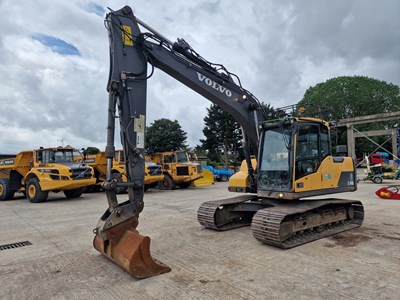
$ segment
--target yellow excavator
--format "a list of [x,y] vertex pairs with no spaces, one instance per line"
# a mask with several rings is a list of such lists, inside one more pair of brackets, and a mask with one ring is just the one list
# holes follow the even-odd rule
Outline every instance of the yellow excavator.
[[[143,209],[143,186],[145,156],[144,151],[144,142],[146,107],[146,86],[155,69],[160,69],[232,115],[242,128],[247,174],[231,178],[230,190],[249,193],[223,200],[204,202],[198,210],[198,221],[205,227],[217,230],[225,230],[251,225],[253,236],[261,242],[283,248],[289,248],[360,226],[364,217],[363,204],[358,201],[329,198],[321,200],[306,200],[302,198],[357,190],[354,161],[348,157],[333,157],[331,150],[329,124],[319,119],[300,117],[289,117],[277,120],[268,121],[267,115],[258,99],[242,86],[238,76],[228,71],[223,65],[212,63],[203,58],[183,39],[172,42],[135,16],[128,5],[117,11],[110,10],[105,20],[110,42],[110,70],[107,88],[109,97],[106,156],[108,160],[108,176],[102,187],[106,192],[109,207],[100,219],[95,229],[94,248],[138,278],[143,278],[169,272],[169,267],[150,256],[150,238],[140,235],[137,229],[139,215]],[[130,180],[126,183],[118,183],[111,179],[111,168],[115,150],[114,145],[115,118],[119,117],[122,143],[126,157],[126,169]],[[114,190],[121,184],[128,188],[128,199],[122,202],[118,201]],[[253,167],[251,154],[257,156],[257,169]],[[141,28],[148,30],[142,33]]]

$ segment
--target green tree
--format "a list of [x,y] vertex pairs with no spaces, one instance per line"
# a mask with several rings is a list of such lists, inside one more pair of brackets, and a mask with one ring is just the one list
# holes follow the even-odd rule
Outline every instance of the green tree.
[[146,135],[145,137],[146,149],[148,153],[157,152],[161,152],[174,150],[183,149],[187,148],[186,142],[187,138],[187,133],[183,131],[180,125],[177,120],[172,121],[168,119],[163,118],[154,121],[151,125],[146,128]]
[[[317,85],[308,89],[303,98],[297,105],[305,107],[305,115],[335,121],[345,118],[356,117],[380,113],[400,111],[400,91],[399,86],[386,82],[363,76],[344,76],[331,79]],[[399,121],[390,121],[386,122],[358,125],[356,129],[360,131],[387,129],[394,126]],[[333,145],[346,144],[346,135],[345,128],[338,128],[331,131],[332,137]],[[357,147],[356,151],[359,155],[363,152],[370,152],[377,148],[365,139],[359,139],[357,142]],[[387,138],[384,137],[375,137],[374,140],[380,144]]]
[[[240,126],[230,114],[224,111],[213,103],[207,110],[207,115],[204,119],[205,125],[203,132],[205,139],[201,139],[201,148],[207,152],[208,159],[212,162],[222,162],[227,169],[229,161],[238,166],[244,158],[244,155],[242,145],[242,134]],[[265,120],[277,119],[287,115],[284,111],[278,109],[274,109],[270,104],[261,103],[261,110]]]
[[85,153],[88,155],[92,155],[96,154],[100,152],[100,151],[101,150],[96,147],[88,147],[85,149]]
[[317,84],[317,85],[308,89],[305,94],[299,105],[305,107],[307,115],[311,115],[317,117],[325,117],[330,116],[334,120],[380,113],[397,111],[400,110],[400,91],[398,86],[374,79],[363,76],[344,76],[327,80],[326,82]]
[[241,140],[242,136],[240,126],[229,113],[224,111],[213,103],[207,110],[207,114],[204,119],[205,125],[203,132],[205,139],[200,140],[203,149],[207,151],[207,155],[210,160],[216,162],[223,162],[226,168],[228,168],[228,163],[231,157],[234,165],[243,159]]
[[287,114],[284,110],[278,108],[276,109],[271,106],[271,104],[261,103],[261,107],[263,115],[265,119],[266,120],[270,120],[282,118],[288,115]]

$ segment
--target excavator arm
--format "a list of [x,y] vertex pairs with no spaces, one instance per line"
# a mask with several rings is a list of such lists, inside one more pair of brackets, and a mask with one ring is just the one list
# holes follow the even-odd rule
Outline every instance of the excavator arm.
[[[96,235],[94,241],[95,248],[136,277],[141,278],[168,272],[170,268],[151,258],[149,247],[150,238],[141,236],[137,231],[139,214],[143,210],[144,184],[144,140],[146,109],[146,85],[155,68],[160,69],[219,106],[233,116],[242,127],[244,147],[251,183],[252,191],[257,190],[250,158],[250,152],[257,153],[259,137],[258,124],[264,119],[259,101],[248,91],[241,86],[239,78],[221,65],[208,62],[199,55],[182,39],[173,43],[135,17],[130,7],[126,6],[119,10],[108,13],[105,20],[105,25],[108,31],[110,46],[110,71],[107,87],[109,97],[106,155],[108,162],[108,176],[102,187],[106,192],[109,207],[100,219],[94,231]],[[116,182],[111,179],[112,160],[115,154],[114,138],[115,130],[115,118],[119,116],[121,140],[126,159],[127,183]],[[128,191],[128,201],[118,203],[115,191],[118,186],[126,186]],[[142,34],[139,24],[150,31]],[[151,71],[147,72],[150,64]]]

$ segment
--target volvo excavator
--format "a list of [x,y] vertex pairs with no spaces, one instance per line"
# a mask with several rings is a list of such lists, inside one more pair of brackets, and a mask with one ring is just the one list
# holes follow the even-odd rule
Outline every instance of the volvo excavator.
[[[302,117],[291,117],[269,121],[259,100],[241,85],[239,77],[227,70],[223,65],[212,63],[201,57],[183,38],[174,43],[136,17],[128,5],[117,11],[112,10],[106,15],[105,24],[108,31],[110,47],[110,70],[107,88],[109,96],[106,156],[108,160],[108,176],[102,187],[106,192],[109,207],[100,219],[95,229],[94,247],[100,252],[137,278],[143,278],[165,273],[172,269],[150,256],[150,237],[140,235],[137,229],[139,216],[144,206],[144,166],[145,160],[144,143],[146,108],[146,86],[155,69],[160,69],[232,115],[242,128],[244,150],[247,166],[247,174],[242,181],[233,179],[239,186],[230,186],[229,190],[249,193],[223,200],[209,201],[202,204],[198,210],[198,220],[203,226],[217,230],[225,230],[250,225],[254,237],[261,242],[281,248],[289,248],[360,226],[365,215],[362,202],[335,198],[304,200],[306,197],[353,191],[357,189],[354,164],[350,157],[332,157],[330,143],[329,124],[319,119]],[[115,149],[114,144],[115,120],[118,116],[120,124],[121,141],[126,159],[127,183],[112,181],[111,170]],[[128,187],[128,200],[118,202],[115,192],[117,186]],[[252,154],[257,156],[257,169],[252,166]]]

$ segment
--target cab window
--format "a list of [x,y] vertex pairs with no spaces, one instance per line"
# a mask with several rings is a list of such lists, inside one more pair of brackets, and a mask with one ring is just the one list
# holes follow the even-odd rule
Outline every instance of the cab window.
[[316,172],[323,159],[331,153],[329,132],[328,128],[319,124],[300,124],[296,138],[296,174],[295,178],[297,179],[309,174]]
[[175,162],[175,155],[171,154],[173,155],[164,155],[164,163],[170,163]]
[[177,155],[178,163],[181,163],[189,161],[187,159],[186,153],[184,152],[178,152]]

